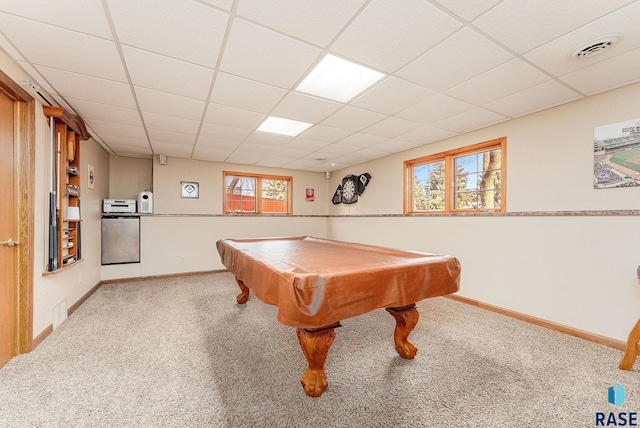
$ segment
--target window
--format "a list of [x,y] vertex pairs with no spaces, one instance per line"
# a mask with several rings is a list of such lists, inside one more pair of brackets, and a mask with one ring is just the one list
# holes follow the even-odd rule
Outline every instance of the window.
[[451,212],[468,211],[505,211],[505,178],[506,138],[501,138],[458,149],[410,160],[404,162],[405,213]]
[[224,207],[224,214],[292,214],[291,194],[292,177],[230,172],[224,171],[225,190]]

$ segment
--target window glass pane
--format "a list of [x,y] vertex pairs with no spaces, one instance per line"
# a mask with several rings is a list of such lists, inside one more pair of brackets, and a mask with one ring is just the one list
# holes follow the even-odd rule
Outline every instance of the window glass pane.
[[441,210],[445,210],[445,190],[444,161],[439,161],[431,163],[419,165],[413,167],[413,211]]
[[267,213],[287,213],[287,196],[288,182],[285,180],[262,179],[262,212]]
[[242,177],[227,175],[226,178],[226,206],[227,212],[256,212],[256,205],[255,201],[256,197],[256,179],[249,177]]
[[468,192],[467,191],[461,192],[456,193],[455,209],[477,209],[479,204],[478,199],[478,192],[472,191]]
[[[454,158],[454,167],[455,181],[456,185],[454,190],[455,198],[454,209],[499,209],[501,204],[500,197],[500,185],[501,149],[496,149]],[[475,193],[470,191],[478,191]]]

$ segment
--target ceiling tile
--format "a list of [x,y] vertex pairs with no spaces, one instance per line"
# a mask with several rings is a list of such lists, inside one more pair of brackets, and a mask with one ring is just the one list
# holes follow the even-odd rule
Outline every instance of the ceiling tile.
[[354,131],[359,131],[380,121],[388,117],[388,115],[382,114],[359,108],[350,106],[345,106],[345,107],[333,114],[322,122],[323,125]]
[[123,146],[116,144],[112,145],[107,146],[119,156],[128,157],[151,157],[153,153],[147,142],[147,147],[145,148],[141,147]]
[[145,124],[150,129],[156,129],[176,132],[195,135],[198,131],[200,125],[200,121],[175,117],[151,112],[142,112]]
[[392,115],[398,112],[414,105],[423,100],[427,99],[436,95],[436,93],[407,81],[393,76],[392,75],[351,102],[352,105],[377,112]]
[[95,120],[99,121],[117,123],[142,127],[142,122],[137,109],[134,109],[115,106],[67,97],[66,100],[81,117],[85,120]]
[[505,0],[489,12],[474,21],[474,25],[501,43],[520,54],[539,46],[574,29],[617,9],[633,0],[583,0],[545,1],[541,2],[528,0]]
[[424,126],[413,131],[400,135],[395,139],[418,144],[425,144],[447,138],[455,135],[458,133],[430,126]]
[[503,0],[476,0],[472,1],[464,0],[434,0],[465,20],[470,21],[484,13],[492,7],[501,2]]
[[388,72],[393,72],[415,58],[459,28],[461,24],[429,3],[422,0],[373,0],[336,41],[332,46],[331,50]]
[[[75,31],[108,39],[112,39],[112,35],[107,21],[101,1],[97,0],[66,0],[46,1],[42,2],[38,1],[21,1],[3,1],[1,7],[2,11],[37,21],[58,26]],[[75,16],[81,16],[81,19],[69,19]]]
[[284,168],[298,170],[305,170],[309,168],[314,167],[318,165],[318,161],[307,159],[299,159],[282,166]]
[[[561,76],[561,80],[569,84],[578,90],[588,95],[592,95],[607,90],[640,81],[640,75],[637,73],[640,68],[640,48],[638,48],[574,72]],[[606,80],[601,77],[606,75]]]
[[114,146],[123,147],[135,148],[143,150],[144,149],[148,150],[149,153],[151,153],[149,142],[146,138],[135,138],[109,134],[109,133],[102,132],[100,136],[110,147]]
[[320,53],[319,49],[307,44],[236,18],[233,25],[225,50],[220,69],[226,72],[288,89],[295,84],[318,58]]
[[95,102],[103,104],[131,108],[136,108],[135,100],[128,84],[93,77],[42,66],[38,66],[37,69],[57,91],[61,96],[70,98]]
[[285,148],[288,147],[295,149],[313,152],[322,148],[330,144],[329,142],[309,139],[303,138],[298,137],[284,146]]
[[[640,15],[640,2],[635,2],[613,13],[595,21],[533,50],[524,55],[530,61],[554,75],[566,74],[608,59],[634,49],[640,47],[640,33],[637,29]],[[590,41],[614,33],[623,36],[622,40],[615,43],[612,47],[600,52],[599,54],[578,59],[569,57],[569,53],[578,47]]]
[[231,11],[234,1],[235,0],[199,0],[203,3],[206,3],[211,5],[222,9],[226,11]]
[[397,136],[411,131],[420,127],[422,124],[391,116],[371,126],[364,129],[363,132],[370,134],[393,138]]
[[386,137],[368,134],[360,132],[359,133],[355,133],[341,140],[340,139],[340,144],[362,148],[366,147],[370,147],[387,139]]
[[197,140],[196,145],[197,148],[209,149],[234,150],[240,145],[240,141],[238,140],[212,138],[210,137],[204,137],[200,135]]
[[331,156],[336,155],[340,156],[355,152],[359,148],[348,146],[342,145],[334,143],[329,145],[325,147],[320,151],[314,154],[320,155],[324,155]]
[[266,156],[259,161],[254,164],[264,167],[277,168],[281,168],[285,165],[297,159],[288,158],[280,156]]
[[166,115],[170,115],[187,119],[200,120],[203,114],[206,102],[202,100],[181,96],[160,91],[141,87],[135,87],[136,96],[142,111],[152,112]]
[[506,51],[469,28],[465,28],[453,35],[399,71],[398,75],[429,89],[443,91],[508,61],[514,57]]
[[153,151],[157,154],[164,154],[168,156],[184,158],[190,158],[193,149],[193,145],[176,144],[168,142],[162,142],[156,141],[152,143]]
[[264,157],[264,154],[244,152],[234,151],[225,161],[229,163],[246,164],[254,164],[259,161]]
[[549,80],[545,82],[508,96],[483,105],[487,109],[509,117],[515,117],[551,107],[566,102],[578,99],[580,95],[554,80]]
[[370,149],[377,151],[389,153],[396,153],[402,151],[408,150],[416,147],[420,145],[419,143],[408,142],[396,139],[389,139],[371,146]]
[[218,124],[203,122],[200,131],[200,137],[208,137],[225,140],[232,140],[240,142],[246,138],[252,131],[248,129],[236,128]]
[[254,130],[263,122],[266,117],[264,114],[222,105],[213,103],[210,103],[207,110],[204,120],[205,122],[223,125],[238,128]]
[[459,114],[437,122],[432,125],[455,132],[466,132],[498,123],[508,119],[507,118],[496,113],[477,107]]
[[147,131],[149,135],[150,140],[153,147],[157,142],[176,144],[187,145],[192,148],[195,143],[196,139],[196,134],[188,134],[158,129],[148,129]]
[[203,147],[199,145],[197,145],[193,152],[193,158],[196,159],[209,161],[220,162],[224,162],[227,158],[227,157],[233,153],[233,149],[223,149]]
[[[109,7],[118,39],[122,43],[178,59],[210,67],[215,67],[224,36],[229,15],[204,5],[192,1],[176,0],[168,1],[146,0],[108,0]],[[149,9],[153,9],[153,14],[148,13]],[[181,31],[174,31],[177,27]],[[141,20],[142,15],[146,18]]]
[[95,120],[87,120],[86,123],[95,131],[100,134],[105,134],[138,139],[146,139],[145,129],[141,126],[135,126]]
[[[0,12],[0,27],[5,34],[11,34],[12,43],[17,47],[30,63],[37,65],[45,65],[49,67],[122,82],[126,82],[126,76],[114,42],[96,37],[8,15]],[[89,52],[97,58],[101,61],[79,60],[78,46],[82,46],[83,51]],[[43,40],[55,40],[55,49],[48,43],[43,43]]]
[[[367,0],[324,0],[320,2],[315,1],[285,0],[264,2],[264,0],[243,0],[238,5],[237,14],[311,43],[322,46],[327,45],[362,6]],[[322,19],[318,19],[321,15]]]
[[331,143],[339,140],[353,133],[347,130],[331,127],[321,125],[317,125],[312,127],[301,135],[302,138],[306,139],[324,141]]
[[254,81],[225,73],[219,72],[216,77],[213,91],[211,101],[217,103],[252,111],[264,113],[270,112],[274,107],[285,95],[287,91],[281,88]]
[[275,108],[271,113],[271,115],[284,118],[306,122],[316,124],[341,108],[343,104],[295,92],[290,92]]
[[206,100],[213,78],[214,70],[134,48],[124,46],[122,49],[132,83],[137,86],[158,90],[192,98]]
[[438,95],[403,111],[397,114],[396,116],[412,121],[428,124],[462,112],[473,108],[472,105],[452,98],[445,95]]
[[248,143],[255,144],[259,144],[265,146],[282,146],[293,140],[293,137],[280,135],[261,132],[255,132],[251,133],[244,141],[243,144]]
[[520,91],[526,88],[543,82],[550,79],[548,76],[517,58],[506,63],[446,91],[446,94],[466,102],[477,105],[481,105]]

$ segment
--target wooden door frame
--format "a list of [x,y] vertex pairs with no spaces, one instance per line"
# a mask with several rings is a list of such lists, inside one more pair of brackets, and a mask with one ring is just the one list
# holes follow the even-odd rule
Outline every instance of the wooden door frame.
[[15,326],[16,330],[15,355],[31,351],[33,340],[33,318],[34,238],[35,162],[35,100],[30,94],[8,76],[0,69],[0,91],[14,101],[14,176],[14,192],[15,200],[14,215],[18,222],[17,238],[13,238],[18,240],[15,270],[16,302],[16,313]]

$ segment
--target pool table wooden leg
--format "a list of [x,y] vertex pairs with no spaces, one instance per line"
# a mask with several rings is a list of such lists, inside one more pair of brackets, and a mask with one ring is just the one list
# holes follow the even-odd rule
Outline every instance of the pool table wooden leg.
[[618,367],[623,370],[631,370],[635,362],[637,357],[640,352],[640,318],[631,331],[629,335],[625,353]]
[[249,298],[249,289],[244,283],[244,282],[236,278],[238,285],[241,290],[241,292],[236,298],[238,304],[243,304],[247,302]]
[[417,353],[417,349],[413,344],[408,341],[408,337],[419,320],[419,314],[414,303],[403,307],[387,308],[386,309],[396,320],[396,326],[394,332],[395,349],[402,358],[407,359],[413,359]]
[[341,326],[337,323],[326,327],[312,330],[297,328],[296,333],[300,344],[309,366],[300,381],[307,396],[314,397],[320,397],[328,387],[328,383],[324,367],[328,351],[334,341],[335,335],[334,328]]

